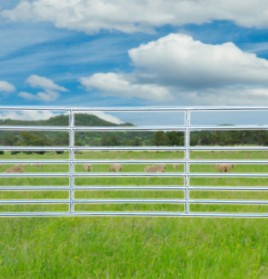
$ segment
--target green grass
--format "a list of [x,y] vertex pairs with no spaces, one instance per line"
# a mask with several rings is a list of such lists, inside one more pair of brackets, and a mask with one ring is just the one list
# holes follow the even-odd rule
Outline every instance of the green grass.
[[[250,278],[263,279],[268,278],[268,219],[216,218],[155,218],[125,217],[39,218],[0,218],[0,278],[50,278],[91,278],[172,278],[209,278],[213,279],[230,278],[239,279]],[[76,198],[182,198],[185,194],[181,191],[155,191],[151,192],[145,191],[134,192],[130,191],[76,191]],[[176,178],[102,178],[80,178],[75,182],[80,185],[165,185],[183,185],[183,180]],[[177,211],[183,212],[184,208],[180,205],[125,204],[107,205],[85,205],[77,205],[76,211],[108,210],[117,211],[123,210],[148,211],[158,210]],[[182,154],[160,152],[147,154],[131,152],[122,153],[105,152],[100,154],[93,152],[76,155],[81,159],[92,158],[121,159],[168,159],[181,158]],[[218,178],[199,178],[191,179],[191,185],[205,186],[228,185],[240,186],[267,185],[267,179],[261,178]],[[191,198],[199,199],[268,199],[268,193],[255,192],[192,191]],[[0,185],[32,185],[39,186],[52,185],[61,186],[68,185],[68,178],[0,178]],[[242,152],[196,152],[191,158],[224,159],[266,159],[268,153],[251,152],[249,155]],[[68,191],[46,192],[41,191],[21,192],[7,191],[0,193],[0,199],[15,199],[64,198],[68,197]],[[248,211],[268,212],[266,206],[191,205],[191,211]],[[28,166],[24,169],[28,172],[59,172],[68,171],[68,167],[47,165],[42,167]],[[232,172],[266,172],[266,166],[236,165]],[[205,166],[194,165],[191,170],[195,172],[216,172],[215,165]],[[51,210],[45,205],[19,205],[20,210]],[[54,153],[48,153],[44,155],[31,155],[26,158],[47,159],[56,158]],[[26,155],[20,154],[12,157],[9,153],[0,158],[22,159]],[[69,210],[65,205],[54,205],[53,210]],[[141,166],[133,166],[125,171],[142,171]],[[4,205],[6,211],[14,211],[17,207]],[[94,171],[103,171],[107,166],[98,165]],[[0,166],[0,172],[4,172],[8,165]],[[66,158],[66,154],[57,155],[57,159]],[[78,171],[82,171],[82,166],[77,166]],[[174,171],[170,165],[168,172]],[[182,165],[178,171],[183,171]]]
[[145,218],[29,218],[1,219],[0,256],[0,278],[127,278],[267,278],[268,274],[267,233],[268,225],[266,220],[254,219],[215,219]]

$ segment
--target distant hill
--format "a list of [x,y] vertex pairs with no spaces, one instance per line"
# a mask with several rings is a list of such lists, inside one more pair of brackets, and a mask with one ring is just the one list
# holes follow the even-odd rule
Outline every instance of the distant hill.
[[[0,131],[0,145],[5,146],[64,146],[69,145],[69,135],[68,131],[64,132],[52,131]],[[132,132],[121,132],[117,131],[101,132],[99,131],[95,132],[91,131],[89,132],[76,132],[75,137],[75,144],[82,146],[86,145],[97,146],[128,145],[139,145],[152,137],[148,133]],[[52,117],[46,120],[39,120],[33,121],[8,119],[0,120],[0,127],[4,125],[13,126],[69,126],[69,115],[57,115],[59,116]],[[75,114],[75,125],[78,126],[98,127],[105,126],[109,127],[128,126],[134,126],[130,123],[116,124],[100,118],[94,115],[86,114]]]
[[[23,126],[21,125],[30,126],[68,126],[69,124],[69,116],[67,115],[57,115],[59,116],[52,117],[46,120],[28,120],[30,121],[24,120],[20,120],[8,119],[0,120],[0,125],[12,125]],[[105,120],[98,117],[94,115],[86,114],[76,114],[75,117],[75,125],[78,126],[130,126],[134,126],[130,123],[116,124]]]

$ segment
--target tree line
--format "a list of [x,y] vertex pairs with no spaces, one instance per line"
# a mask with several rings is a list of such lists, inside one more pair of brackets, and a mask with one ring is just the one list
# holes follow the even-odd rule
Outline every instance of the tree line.
[[[80,132],[75,135],[75,145],[78,146],[184,146],[184,133],[182,132],[167,131],[145,132]],[[222,146],[227,145],[260,145],[264,146],[268,145],[268,131],[196,131],[190,133],[191,145],[195,146],[196,145],[218,145]],[[3,146],[55,146],[69,146],[69,134],[65,132],[33,132],[23,131],[21,132],[0,132],[0,145]],[[37,153],[44,153],[44,151],[34,151]],[[27,151],[28,153],[32,153],[32,151]],[[17,151],[13,151],[14,155]],[[3,149],[0,153],[3,154]]]
[[[83,131],[75,133],[75,145],[78,146],[184,146],[184,133],[175,131],[122,131],[107,131],[92,132]],[[194,131],[190,133],[191,145],[223,145],[260,145],[264,146],[268,145],[268,131],[263,130],[257,131],[242,131],[231,130],[229,131]],[[28,131],[0,131],[0,146],[51,146],[69,146],[69,133],[65,132],[47,131],[49,132],[39,131],[32,132]],[[68,126],[69,120],[68,115],[58,115],[47,120],[29,121],[11,120],[13,119],[0,120],[0,125],[13,125],[18,126],[22,125],[27,126]],[[126,123],[118,125],[101,119],[96,116],[87,114],[77,114],[75,117],[75,125],[91,127],[98,126],[106,126],[110,127],[119,126],[134,126],[130,123]],[[35,151],[41,154],[45,151]],[[2,148],[0,155],[4,152]],[[33,151],[27,151],[28,154]],[[18,151],[13,151],[14,154]]]

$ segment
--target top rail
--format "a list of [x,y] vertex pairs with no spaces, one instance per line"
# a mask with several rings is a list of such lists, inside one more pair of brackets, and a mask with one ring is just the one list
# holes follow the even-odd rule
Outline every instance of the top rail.
[[69,111],[78,112],[87,111],[96,112],[100,111],[117,112],[132,112],[149,111],[147,112],[156,111],[179,111],[184,112],[185,110],[194,111],[247,111],[255,110],[253,111],[267,110],[268,108],[267,106],[206,106],[182,107],[184,106],[178,107],[163,107],[159,106],[159,107],[155,106],[141,107],[127,107],[129,108],[123,107],[72,107],[52,106],[48,107],[38,106],[27,106],[29,107],[21,106],[1,106],[0,111],[13,110],[19,110],[23,111],[32,110],[36,111],[40,110],[47,111],[51,110],[58,111]]
[[64,107],[60,106],[22,106],[0,106],[0,110],[39,110],[47,110],[70,111],[75,111],[73,112],[80,111],[183,111],[187,110],[192,111],[220,111],[225,110],[229,111],[248,110],[252,111],[253,110],[267,110],[268,106],[211,106],[190,106],[186,107],[182,106],[171,106],[167,107],[157,106],[149,106],[143,107],[139,106],[127,107],[76,107],[68,106]]

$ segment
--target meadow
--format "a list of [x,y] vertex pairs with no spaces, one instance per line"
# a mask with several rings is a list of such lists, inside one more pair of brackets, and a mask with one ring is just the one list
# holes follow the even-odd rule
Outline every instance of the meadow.
[[[35,217],[11,218],[1,217],[0,222],[0,278],[207,278],[268,278],[268,219],[254,218],[191,218],[155,217]],[[24,166],[24,172],[35,173],[57,172],[66,173],[66,178],[32,177],[0,178],[0,186],[46,186],[65,187],[70,182],[67,175],[69,164],[52,165],[54,164],[33,165],[29,164]],[[103,186],[122,185],[131,186],[153,185],[180,186],[185,182],[179,177],[80,177],[75,180],[77,186],[95,185]],[[78,190],[74,193],[76,199],[143,198],[179,199],[184,198],[184,191],[103,191],[92,191]],[[184,211],[184,205],[178,204],[78,204],[74,210],[81,211],[129,211]],[[177,152],[85,152],[76,155],[76,159],[183,159],[183,153]],[[216,177],[210,178],[191,178],[191,186],[267,186],[267,178]],[[190,192],[190,197],[194,199],[267,199],[267,191],[197,191]],[[59,191],[0,191],[0,200],[15,199],[68,199],[70,191],[59,189]],[[191,159],[267,159],[268,152],[217,152],[192,152]],[[267,212],[267,206],[253,205],[211,205],[196,204],[190,206],[193,212]],[[5,205],[1,204],[1,212],[28,211],[68,211],[68,204],[48,205]],[[43,155],[35,154],[26,155],[22,153],[15,155],[6,152],[0,159],[27,159],[31,160],[67,159],[69,155],[50,152]],[[257,173],[268,172],[268,165],[258,165],[236,164],[230,172],[241,173]],[[212,164],[192,164],[190,172],[204,172],[217,173],[217,168]],[[123,172],[143,172],[145,165],[123,165]],[[108,172],[109,164],[95,164],[92,172]],[[171,164],[167,166],[167,173],[183,173],[185,167],[181,164],[177,170]],[[4,173],[12,165],[3,163],[0,167],[0,173]],[[83,172],[83,165],[78,163],[75,167],[77,172]]]

